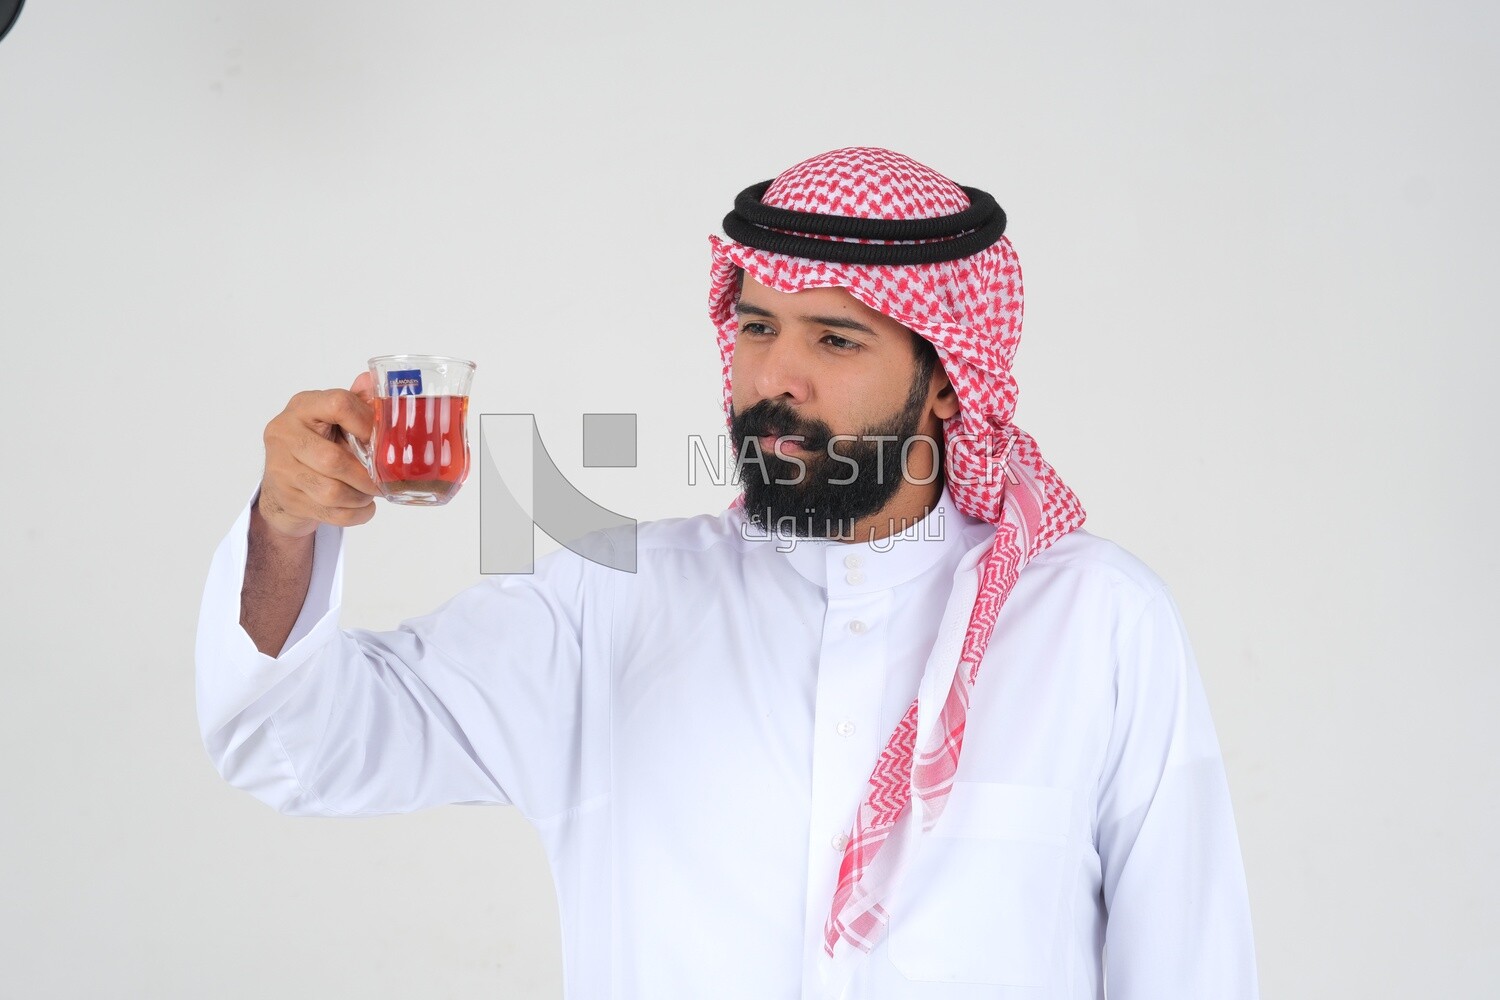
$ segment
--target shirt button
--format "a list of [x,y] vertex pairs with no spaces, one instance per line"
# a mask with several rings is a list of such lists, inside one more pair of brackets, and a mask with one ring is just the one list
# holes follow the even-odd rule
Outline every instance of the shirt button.
[[844,564],[848,569],[859,569],[862,565],[862,561],[860,557],[856,555],[850,555],[845,557]]
[[833,838],[831,842],[832,847],[836,850],[843,851],[847,846],[849,842],[849,837],[841,833]]
[[855,725],[851,721],[845,720],[837,724],[836,731],[841,737],[850,737],[855,731]]
[[851,621],[848,626],[849,630],[856,634],[862,634],[867,631],[868,625],[861,620],[856,619]]
[[855,570],[846,574],[846,582],[852,585],[858,585],[864,583],[864,576],[862,572]]

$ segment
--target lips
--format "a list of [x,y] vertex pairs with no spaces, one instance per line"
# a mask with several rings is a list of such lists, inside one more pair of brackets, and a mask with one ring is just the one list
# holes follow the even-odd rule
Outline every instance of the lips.
[[796,436],[784,436],[776,433],[759,436],[758,441],[763,454],[770,455],[776,455],[779,443],[780,453],[784,455],[807,450]]

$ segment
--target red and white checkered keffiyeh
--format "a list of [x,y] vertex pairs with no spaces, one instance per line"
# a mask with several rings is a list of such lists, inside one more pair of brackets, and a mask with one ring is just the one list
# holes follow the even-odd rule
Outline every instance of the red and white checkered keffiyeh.
[[[944,424],[947,486],[958,509],[997,526],[992,545],[979,566],[978,593],[942,707],[912,703],[879,756],[851,831],[825,929],[825,955],[830,982],[847,982],[855,961],[876,945],[890,917],[885,904],[918,838],[913,797],[921,806],[920,833],[931,829],[944,809],[961,753],[970,693],[999,611],[1029,559],[1085,520],[1081,504],[1042,456],[1033,438],[1011,422],[1018,393],[1011,369],[1022,326],[1022,274],[1008,237],[972,256],[953,261],[918,265],[862,265],[824,262],[763,251],[712,235],[710,314],[719,334],[726,419],[730,408],[737,266],[763,285],[787,293],[815,287],[838,287],[932,342],[960,402],[960,412]],[[958,184],[908,157],[881,148],[839,149],[802,162],[780,174],[761,198],[764,204],[794,211],[884,219],[914,219],[950,215],[968,208],[970,199]]]

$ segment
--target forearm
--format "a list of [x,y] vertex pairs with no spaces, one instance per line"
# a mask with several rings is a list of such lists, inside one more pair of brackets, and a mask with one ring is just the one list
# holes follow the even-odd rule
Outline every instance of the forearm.
[[[538,578],[514,576],[507,587],[487,579],[469,588],[430,615],[407,620],[390,633],[339,628],[343,564],[343,529],[320,524],[312,534],[311,576],[282,573],[281,588],[292,595],[268,644],[245,628],[246,619],[269,613],[279,602],[242,600],[242,592],[256,585],[275,591],[277,550],[261,544],[256,560],[271,562],[270,575],[250,573],[252,544],[269,525],[254,526],[255,501],[246,504],[216,550],[205,581],[196,642],[196,701],[203,744],[216,770],[230,784],[288,816],[362,816],[404,812],[452,802],[509,802],[500,778],[519,788],[535,789],[536,808],[552,815],[577,803],[576,789],[547,769],[536,775],[525,769],[570,760],[565,748],[579,742],[566,713],[582,696],[564,682],[583,677],[577,629],[584,616],[567,598],[578,593],[583,559],[539,561]],[[501,683],[500,668],[507,667],[504,696],[487,685]],[[551,754],[535,751],[549,739],[558,745]],[[534,756],[518,759],[513,746],[526,747]]]
[[251,506],[246,567],[241,594],[240,624],[261,652],[274,658],[280,653],[298,618],[307,596],[312,574],[315,538],[312,533],[299,537],[289,537],[273,530],[260,515],[258,498]]

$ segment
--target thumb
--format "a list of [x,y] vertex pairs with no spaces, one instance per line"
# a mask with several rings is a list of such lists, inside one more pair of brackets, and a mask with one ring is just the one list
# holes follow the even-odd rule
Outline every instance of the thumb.
[[351,383],[350,391],[368,404],[372,403],[375,397],[375,385],[373,375],[368,371],[364,371]]

